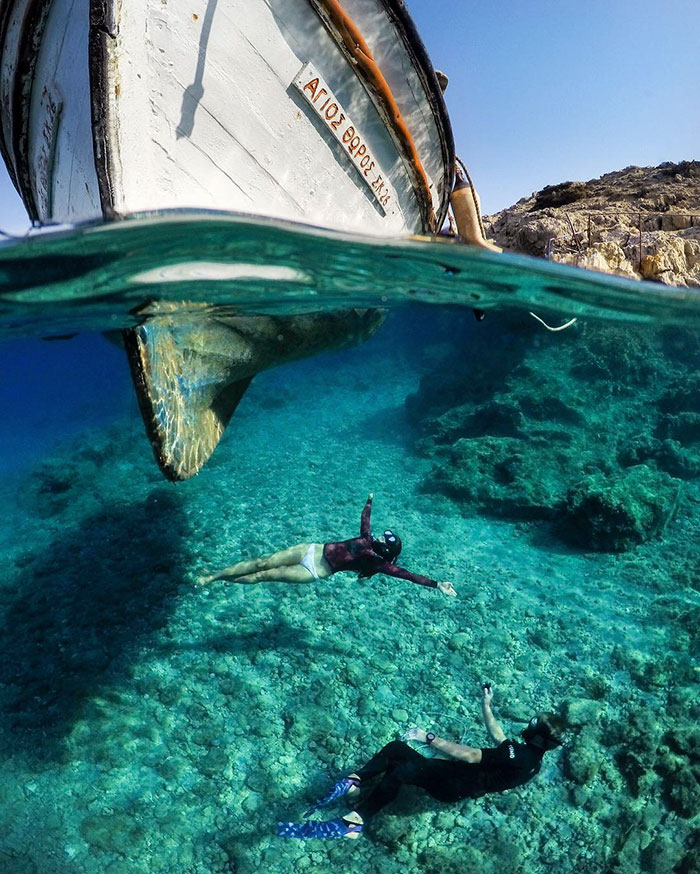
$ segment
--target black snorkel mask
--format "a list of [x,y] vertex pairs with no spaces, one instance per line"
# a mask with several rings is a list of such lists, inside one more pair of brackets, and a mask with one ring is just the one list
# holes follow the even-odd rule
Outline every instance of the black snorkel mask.
[[375,539],[375,550],[379,552],[385,559],[390,560],[397,558],[401,551],[402,547],[401,539],[391,530],[387,529],[379,537]]
[[543,719],[539,717],[533,717],[526,728],[522,731],[521,735],[527,744],[532,747],[543,752],[550,751],[562,745],[563,741],[556,737],[552,732],[550,725]]

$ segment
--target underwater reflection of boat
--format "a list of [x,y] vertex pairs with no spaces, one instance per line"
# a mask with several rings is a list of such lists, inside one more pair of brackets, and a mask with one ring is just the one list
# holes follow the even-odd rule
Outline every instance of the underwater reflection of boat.
[[[438,231],[445,217],[454,176],[454,149],[440,84],[402,0],[209,0],[191,5],[145,0],[5,0],[0,7],[0,150],[32,220],[38,224],[110,220],[142,211],[186,207],[244,212],[385,237]],[[163,472],[172,479],[187,479],[203,465],[249,381],[251,360],[268,367],[339,343],[337,319],[324,337],[322,316],[315,321],[278,318],[276,335],[287,339],[269,346],[269,319],[261,322],[259,339],[253,321],[247,320],[245,355],[236,340],[224,342],[222,323],[200,320],[189,334],[188,354],[183,353],[167,307],[163,321],[154,316],[125,338],[144,416]],[[207,417],[218,421],[201,445],[182,450],[183,431],[170,423],[201,418],[203,411],[190,405],[204,377],[213,385]],[[357,317],[348,313],[346,338],[354,337]],[[358,333],[363,336],[381,320],[373,316]],[[228,368],[221,366],[221,347],[233,356]],[[197,441],[197,422],[184,435],[185,441]],[[205,375],[206,361],[218,364]]]

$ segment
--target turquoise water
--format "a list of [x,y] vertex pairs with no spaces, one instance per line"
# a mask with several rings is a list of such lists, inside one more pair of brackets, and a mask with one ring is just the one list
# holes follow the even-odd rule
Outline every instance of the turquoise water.
[[376,239],[230,213],[170,211],[139,216],[109,224],[87,224],[77,229],[59,229],[0,244],[0,328],[3,336],[121,328],[139,321],[135,313],[148,301],[169,300],[187,301],[196,314],[207,304],[246,314],[318,311],[350,306],[404,305],[408,302],[445,306],[511,307],[642,323],[700,325],[700,294],[694,288],[677,288],[598,274],[523,256],[495,253],[463,245],[450,238]]
[[[2,324],[0,543],[5,571],[0,582],[0,870],[15,874],[306,871],[409,872],[696,872],[700,805],[698,747],[700,397],[698,307],[692,292],[611,280],[512,257],[501,262],[448,244],[369,244],[267,224],[256,228],[217,216],[195,236],[191,217],[180,217],[182,236],[156,223],[95,230],[82,263],[75,258],[82,234],[35,241],[46,262],[24,244],[0,248]],[[299,271],[296,278],[185,281],[183,299],[257,311],[286,312],[315,300],[316,308],[386,303],[389,318],[371,340],[353,349],[278,367],[255,378],[214,456],[196,478],[176,485],[165,482],[151,457],[121,349],[94,332],[130,323],[130,311],[164,283],[124,280],[145,271],[150,251],[161,267],[184,264],[211,236],[207,264],[260,264]],[[335,780],[415,723],[476,746],[489,745],[479,708],[480,683],[494,684],[494,710],[509,736],[540,708],[560,711],[568,721],[566,748],[548,755],[536,780],[503,794],[446,806],[408,789],[355,841],[285,842],[273,837],[276,819],[295,819]],[[194,586],[198,575],[302,541],[322,541],[354,536],[367,492],[375,492],[373,522],[402,534],[404,567],[455,583],[455,599],[399,580],[339,575],[310,586]],[[562,333],[549,333],[526,314],[540,303],[554,322],[577,313],[578,322]],[[73,339],[47,342],[37,337],[78,330]],[[57,263],[64,264],[61,282],[45,285]],[[484,305],[487,318],[477,324],[470,307]],[[226,232],[240,248],[224,255]]]

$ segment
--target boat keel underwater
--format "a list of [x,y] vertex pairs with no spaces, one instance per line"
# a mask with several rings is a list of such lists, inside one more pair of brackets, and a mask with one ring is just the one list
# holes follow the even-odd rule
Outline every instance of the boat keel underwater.
[[178,320],[177,311],[167,305],[152,307],[151,318],[142,326],[124,330],[123,336],[140,408],[157,463],[165,476],[172,481],[186,480],[198,472],[217,446],[229,421],[255,374],[274,366],[318,353],[351,345],[370,337],[383,320],[383,312],[377,309],[292,316],[243,316],[207,315]]

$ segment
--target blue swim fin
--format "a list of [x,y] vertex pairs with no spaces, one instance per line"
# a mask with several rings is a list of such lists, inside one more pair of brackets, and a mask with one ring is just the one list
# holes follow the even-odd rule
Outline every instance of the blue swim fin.
[[315,801],[313,805],[303,814],[305,818],[309,817],[319,809],[328,805],[340,798],[352,793],[353,789],[359,790],[360,781],[356,778],[350,777],[344,777],[335,783],[335,785],[323,796]]
[[340,818],[327,821],[309,820],[302,823],[282,822],[277,822],[277,836],[284,838],[297,838],[301,839],[318,838],[334,839],[347,837],[352,838],[358,837],[362,830],[362,825],[350,823]]

